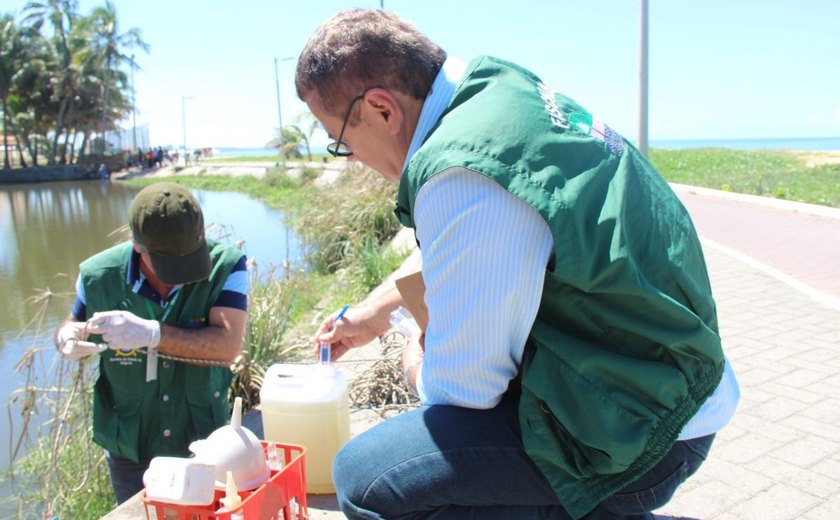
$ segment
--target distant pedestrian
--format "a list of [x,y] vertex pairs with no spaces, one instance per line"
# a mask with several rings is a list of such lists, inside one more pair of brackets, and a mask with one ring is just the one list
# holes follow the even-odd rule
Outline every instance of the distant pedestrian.
[[98,169],[98,174],[100,179],[103,180],[109,180],[110,176],[107,168],[104,163],[101,163]]

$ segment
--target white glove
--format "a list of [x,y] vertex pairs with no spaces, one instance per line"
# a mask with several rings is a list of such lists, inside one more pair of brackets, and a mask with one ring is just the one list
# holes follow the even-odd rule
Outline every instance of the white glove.
[[111,349],[137,349],[143,347],[155,348],[160,340],[160,323],[155,320],[149,320],[143,319],[127,311],[108,311],[94,313],[87,323],[87,332],[101,334]]
[[97,354],[101,352],[102,348],[97,344],[86,341],[88,333],[84,322],[76,322],[70,321],[64,325],[58,330],[56,338],[57,347],[63,358],[70,360],[79,360],[85,357]]

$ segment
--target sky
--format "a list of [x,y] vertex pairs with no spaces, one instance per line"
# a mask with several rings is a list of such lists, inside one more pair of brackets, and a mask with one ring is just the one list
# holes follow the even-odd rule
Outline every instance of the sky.
[[[333,13],[349,7],[384,8],[406,18],[452,55],[466,61],[482,53],[514,61],[532,70],[556,91],[571,97],[632,142],[638,140],[639,112],[640,0],[301,0],[242,0],[238,2],[215,0],[114,0],[121,31],[139,28],[150,52],[135,51],[140,69],[134,75],[138,125],[148,123],[153,146],[262,147],[275,136],[281,118],[286,125],[307,110],[294,91],[295,62],[312,31]],[[840,137],[840,0],[649,0],[649,140]],[[0,0],[0,12],[20,13],[26,0]],[[80,12],[86,14],[105,0],[79,0]],[[326,135],[318,132],[313,139],[315,147],[327,144]],[[281,101],[278,114],[277,84]],[[123,127],[133,126],[129,117]]]

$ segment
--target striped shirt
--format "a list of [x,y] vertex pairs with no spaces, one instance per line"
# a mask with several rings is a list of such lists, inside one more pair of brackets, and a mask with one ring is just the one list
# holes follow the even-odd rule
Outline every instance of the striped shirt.
[[[247,301],[250,283],[244,254],[236,264],[226,280],[219,296],[211,307],[227,307],[247,311]],[[129,255],[126,279],[126,284],[132,287],[133,292],[149,299],[164,308],[183,285],[176,285],[170,292],[170,296],[166,302],[152,287],[140,268],[140,255],[132,249]],[[73,317],[78,321],[84,321],[88,319],[86,305],[85,291],[80,274],[76,282],[76,296],[72,311]]]

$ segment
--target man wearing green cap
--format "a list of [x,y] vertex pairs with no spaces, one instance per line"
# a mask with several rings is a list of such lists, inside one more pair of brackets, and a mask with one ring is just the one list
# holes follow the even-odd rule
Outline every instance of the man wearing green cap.
[[119,504],[143,489],[142,476],[155,456],[188,456],[190,442],[204,438],[228,421],[228,390],[232,375],[229,366],[241,350],[247,318],[248,277],[245,256],[236,249],[205,238],[203,215],[199,204],[188,190],[174,183],[156,183],[139,192],[129,208],[129,224],[132,240],[98,253],[80,264],[76,300],[72,312],[57,329],[56,345],[66,359],[80,359],[99,353],[99,374],[94,393],[93,440],[106,450],[112,483]]

